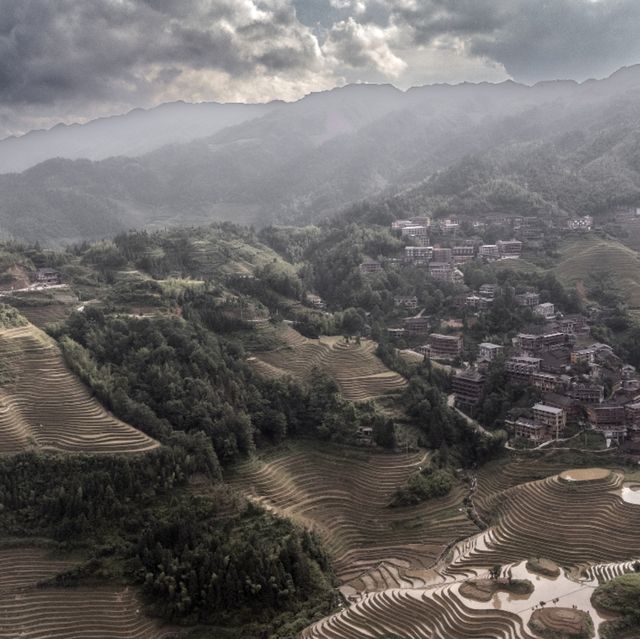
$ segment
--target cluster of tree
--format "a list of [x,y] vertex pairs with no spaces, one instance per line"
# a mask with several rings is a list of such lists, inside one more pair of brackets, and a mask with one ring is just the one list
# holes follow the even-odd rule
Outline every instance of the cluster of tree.
[[241,627],[243,635],[292,639],[315,618],[328,614],[333,605],[333,576],[326,556],[315,537],[288,521],[274,516],[222,490],[198,498],[185,491],[191,477],[204,474],[217,481],[220,474],[205,439],[194,441],[185,436],[173,435],[173,443],[143,456],[72,456],[43,453],[26,453],[0,459],[0,530],[4,536],[19,538],[53,538],[66,550],[82,549],[88,560],[53,580],[61,586],[114,578],[140,583],[152,613],[168,621],[189,623],[204,622]]
[[282,610],[299,611],[301,602],[322,603],[326,610],[330,608],[332,579],[327,558],[313,535],[297,528],[291,521],[269,515],[249,504],[232,518],[221,518],[210,503],[203,499],[193,498],[178,505],[164,516],[153,519],[144,529],[137,545],[136,555],[142,567],[139,573],[144,578],[144,590],[152,604],[152,609],[164,618],[173,621],[230,623],[242,613],[247,621],[266,621]]
[[447,403],[447,395],[451,382],[450,375],[443,370],[433,367],[431,361],[426,359],[418,365],[410,365],[404,362],[392,345],[382,341],[376,352],[387,365],[409,379],[409,383],[403,395],[402,403],[408,415],[420,430],[420,445],[436,451],[439,467],[469,467],[480,466],[500,452],[503,443],[497,438],[484,435],[468,424],[466,420],[450,408]]
[[0,328],[11,328],[21,326],[25,324],[25,320],[16,309],[5,304],[0,304]]
[[163,442],[167,441],[173,432],[205,433],[222,464],[228,464],[251,452],[263,442],[280,442],[288,436],[307,436],[344,441],[354,437],[360,423],[371,418],[371,407],[357,407],[342,399],[334,380],[316,370],[309,385],[291,379],[264,380],[249,368],[241,343],[214,334],[193,317],[189,320],[173,317],[142,319],[104,315],[100,310],[88,307],[85,311],[73,314],[65,325],[55,330],[69,365],[94,391],[100,400],[120,417]]
[[28,537],[40,534],[73,544],[90,539],[105,539],[110,532],[134,531],[144,525],[146,509],[158,499],[169,495],[171,490],[185,485],[189,477],[196,473],[205,475],[215,481],[220,478],[220,470],[210,445],[203,437],[190,438],[175,433],[166,445],[143,456],[74,456],[28,453],[2,458],[0,462],[0,525],[4,533],[16,537]]
[[454,482],[454,478],[450,470],[435,468],[427,466],[421,471],[410,476],[406,485],[397,490],[393,496],[390,506],[395,507],[414,505],[427,500],[447,495],[453,486]]
[[421,366],[413,375],[405,392],[404,401],[408,414],[421,429],[421,445],[441,452],[447,463],[465,468],[480,466],[500,452],[503,444],[498,438],[485,435],[473,427],[462,417],[448,407],[446,395],[428,381],[428,370]]
[[508,414],[516,415],[519,410],[522,414],[542,397],[539,391],[529,386],[510,383],[507,377],[503,359],[499,358],[490,364],[481,402],[475,412],[475,416],[487,429],[501,428]]
[[599,586],[592,595],[592,603],[601,609],[613,614],[618,617],[604,623],[601,628],[601,636],[610,639],[617,637],[635,636],[634,632],[640,625],[640,562],[634,562],[632,573],[621,575]]

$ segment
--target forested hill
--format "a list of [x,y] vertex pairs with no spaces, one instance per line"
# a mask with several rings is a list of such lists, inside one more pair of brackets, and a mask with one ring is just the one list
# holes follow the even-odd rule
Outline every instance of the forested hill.
[[430,214],[438,218],[452,217],[476,221],[497,216],[537,218],[561,226],[571,217],[587,215],[606,216],[618,207],[635,207],[640,205],[640,135],[630,119],[604,123],[600,133],[592,135],[580,128],[546,139],[504,145],[482,153],[471,154],[444,169],[433,174],[418,185],[407,187],[399,192],[367,198],[348,207],[335,219],[386,224],[397,218]]
[[[213,136],[166,147],[137,158],[112,158],[101,161],[51,159],[23,173],[0,176],[0,230],[5,237],[58,244],[103,237],[134,227],[155,227],[227,219],[264,226],[274,222],[298,223],[325,219],[360,199],[403,191],[426,180],[436,172],[455,167],[427,184],[428,204],[449,206],[448,197],[458,190],[456,165],[468,155],[478,156],[489,168],[479,182],[469,182],[476,198],[487,200],[487,207],[518,205],[533,213],[544,207],[582,206],[584,196],[577,197],[584,185],[589,199],[594,188],[605,188],[619,199],[634,200],[638,181],[637,139],[628,133],[640,118],[640,67],[629,67],[602,81],[541,83],[531,88],[513,83],[422,87],[402,93],[389,86],[358,85],[312,95],[301,101],[274,109],[265,115],[218,131]],[[551,187],[538,194],[537,188],[552,173]],[[423,204],[422,189],[408,194]]]

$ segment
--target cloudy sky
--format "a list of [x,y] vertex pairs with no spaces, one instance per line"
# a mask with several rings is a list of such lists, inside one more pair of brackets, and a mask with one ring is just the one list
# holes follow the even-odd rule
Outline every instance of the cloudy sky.
[[434,82],[499,81],[509,78],[530,84],[542,79],[604,77],[621,66],[640,62],[640,0],[0,0],[0,137],[63,122],[79,121],[179,99],[252,102],[276,99],[294,100],[308,93],[351,82],[390,82],[401,88]]

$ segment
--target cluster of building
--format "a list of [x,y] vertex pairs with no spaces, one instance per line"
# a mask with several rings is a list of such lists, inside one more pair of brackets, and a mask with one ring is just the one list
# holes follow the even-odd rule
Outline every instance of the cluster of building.
[[567,229],[571,231],[580,231],[587,232],[592,230],[593,226],[593,216],[583,216],[569,219],[567,223]]
[[[457,282],[462,282],[462,273],[455,267],[478,258],[487,261],[519,258],[522,250],[522,242],[516,239],[499,241],[494,244],[480,244],[476,241],[466,241],[461,244],[448,247],[432,246],[429,241],[430,230],[435,226],[428,217],[417,217],[409,219],[397,220],[391,224],[391,230],[400,234],[401,238],[406,241],[404,252],[404,262],[419,266],[426,266],[431,277],[439,280]],[[460,222],[456,219],[445,219],[436,222],[440,231],[447,233],[457,230]],[[370,272],[371,265],[364,264],[363,272]]]
[[486,262],[495,261],[501,259],[518,259],[521,255],[523,243],[518,240],[500,240],[494,244],[479,244],[471,241],[449,247],[442,247],[429,245],[427,236],[421,236],[425,243],[408,245],[404,248],[404,262],[420,266],[428,265],[433,262],[441,263],[445,262],[460,265],[476,259],[481,259]]
[[[569,419],[585,423],[604,434],[606,439],[621,442],[631,431],[640,431],[640,378],[632,366],[623,364],[607,344],[595,343],[585,346],[576,346],[588,338],[589,328],[586,318],[580,315],[572,315],[544,323],[543,327],[518,334],[508,346],[490,343],[480,344],[478,360],[475,367],[458,373],[452,380],[456,406],[471,413],[484,398],[488,366],[499,357],[503,358],[505,375],[509,384],[526,386],[536,389],[542,399],[530,408],[527,415],[520,415],[506,422],[517,437],[540,443],[559,436]],[[608,398],[605,392],[605,386],[612,389]]]
[[[522,253],[523,241],[516,239],[500,240],[493,244],[484,244],[477,240],[464,240],[459,245],[447,246],[431,245],[429,233],[437,228],[440,232],[447,234],[457,231],[461,223],[455,218],[442,219],[435,222],[425,215],[408,219],[395,220],[391,225],[392,232],[397,233],[405,242],[403,258],[393,258],[384,261],[391,263],[402,263],[425,267],[433,279],[459,284],[463,282],[463,274],[457,267],[473,260],[480,260],[487,262],[505,259],[518,259]],[[383,270],[383,265],[379,260],[367,259],[360,264],[360,271],[364,274],[376,273]]]

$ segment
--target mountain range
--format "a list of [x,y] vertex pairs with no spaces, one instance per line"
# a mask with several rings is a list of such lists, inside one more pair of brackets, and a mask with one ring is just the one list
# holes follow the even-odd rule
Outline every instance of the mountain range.
[[[294,103],[275,102],[263,105],[174,103],[78,125],[58,127],[0,141],[0,227],[2,237],[58,245],[107,236],[134,227],[154,228],[227,219],[262,226],[274,223],[316,223],[365,198],[401,197],[400,202],[432,204],[452,195],[436,191],[468,156],[479,158],[489,167],[485,182],[506,181],[525,191],[539,188],[522,167],[531,158],[539,169],[553,165],[557,192],[546,191],[541,197],[551,206],[566,210],[572,184],[611,182],[623,186],[625,201],[640,194],[640,165],[636,132],[640,115],[640,65],[623,68],[605,80],[541,82],[531,87],[513,82],[426,86],[401,91],[389,85],[351,85],[310,95]],[[405,197],[407,193],[428,193],[428,198]]]

